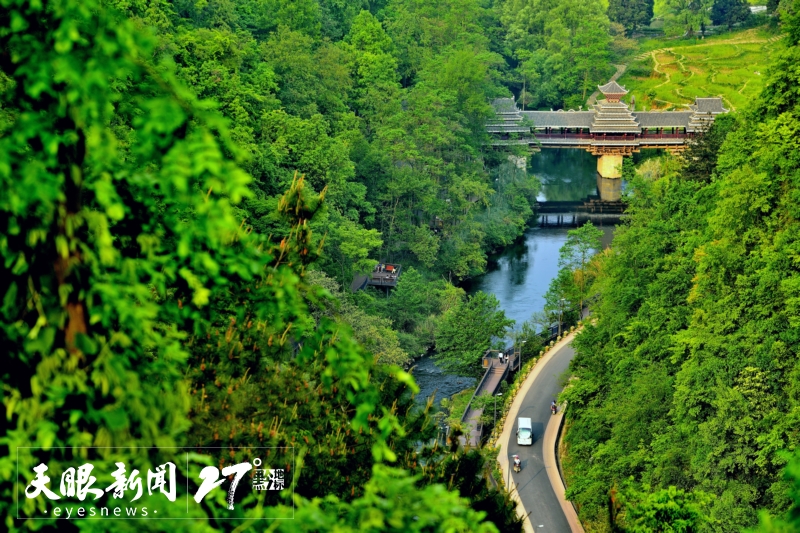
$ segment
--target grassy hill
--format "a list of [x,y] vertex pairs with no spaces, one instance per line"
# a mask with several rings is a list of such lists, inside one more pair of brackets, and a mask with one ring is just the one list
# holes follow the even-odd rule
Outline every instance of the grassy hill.
[[652,39],[641,42],[641,49],[645,51],[636,56],[618,82],[628,89],[635,99],[637,109],[669,109],[678,108],[690,103],[698,96],[721,96],[727,106],[735,110],[759,94],[764,82],[767,66],[776,50],[780,48],[779,38],[762,27],[703,39],[680,40]]

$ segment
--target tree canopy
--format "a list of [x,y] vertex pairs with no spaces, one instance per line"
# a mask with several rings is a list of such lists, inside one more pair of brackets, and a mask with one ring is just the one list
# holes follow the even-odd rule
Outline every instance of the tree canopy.
[[569,401],[566,468],[569,491],[587,522],[607,524],[614,518],[613,487],[632,477],[636,485],[628,495],[627,518],[620,516],[619,526],[631,531],[678,531],[676,523],[692,524],[691,531],[735,531],[759,525],[759,510],[785,524],[786,512],[797,507],[794,483],[782,475],[792,450],[798,449],[799,386],[797,301],[800,273],[794,260],[800,234],[795,215],[800,163],[795,139],[800,117],[796,63],[800,48],[799,3],[793,2],[782,18],[786,48],[777,57],[764,92],[751,108],[716,123],[682,159],[665,158],[634,177],[629,221],[617,229],[612,251],[597,258],[592,321],[576,339],[577,353],[571,365],[575,378],[562,397]]
[[711,20],[714,25],[725,25],[729,29],[735,24],[746,21],[750,15],[749,4],[742,0],[715,0],[711,10]]
[[507,328],[513,325],[513,320],[507,319],[504,312],[499,309],[499,302],[495,296],[480,292],[472,296],[469,296],[444,314],[436,332],[436,344],[437,350],[435,357],[440,366],[447,371],[467,376],[479,374],[482,370],[480,363],[481,358],[490,347],[493,339],[504,337]]
[[637,28],[649,25],[653,16],[653,10],[654,4],[653,0],[609,0],[608,9],[608,14],[610,21],[622,24],[625,29],[630,32],[634,32]]
[[604,4],[599,0],[506,0],[500,3],[500,19],[506,30],[506,42],[519,62],[518,76],[522,78],[527,88],[525,103],[532,108],[544,107],[577,108],[584,105],[588,96],[593,92],[597,84],[606,82],[613,71],[609,63],[609,20]]
[[[349,75],[338,67],[347,50],[318,41],[323,15],[300,4],[274,3],[285,23],[273,31],[249,3],[124,4],[122,14],[100,1],[59,0],[47,3],[4,0],[0,28],[0,146],[2,282],[1,342],[11,363],[2,369],[5,407],[0,480],[4,525],[11,530],[36,529],[44,523],[16,519],[15,484],[28,484],[34,466],[44,459],[55,472],[79,449],[118,450],[116,457],[143,468],[152,465],[148,450],[192,445],[222,465],[237,459],[219,446],[240,450],[259,445],[296,446],[301,457],[294,509],[308,521],[281,524],[281,528],[437,530],[496,531],[486,516],[506,530],[520,527],[511,500],[484,482],[484,457],[419,446],[434,429],[427,409],[412,409],[413,379],[394,364],[406,361],[389,319],[371,322],[356,310],[342,318],[337,296],[348,311],[353,305],[325,275],[309,273],[312,265],[328,266],[333,274],[371,267],[370,251],[383,244],[376,229],[360,225],[373,213],[350,154],[367,139],[335,84]],[[175,526],[175,530],[216,530],[215,512],[209,514]],[[111,452],[100,451],[92,460],[98,470],[113,471]],[[29,499],[19,502],[20,517],[31,516],[37,504]],[[307,92],[299,78],[332,89]],[[325,228],[339,255],[327,253]],[[351,44],[369,49],[369,39],[351,39]],[[102,522],[87,522],[85,528],[103,530]],[[318,460],[302,462],[302,457],[314,451]],[[442,305],[454,287],[443,286]],[[387,518],[379,519],[374,511],[381,506]],[[275,513],[294,512],[279,505]]]

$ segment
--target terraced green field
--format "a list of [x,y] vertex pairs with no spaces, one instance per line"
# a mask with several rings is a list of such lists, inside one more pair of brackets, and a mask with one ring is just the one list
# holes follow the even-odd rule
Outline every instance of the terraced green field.
[[642,43],[642,48],[649,51],[640,54],[629,64],[626,72],[618,81],[635,97],[636,109],[678,109],[694,101],[695,97],[719,96],[723,98],[725,105],[733,110],[740,108],[759,94],[766,77],[766,70],[771,58],[781,47],[780,38],[762,29],[757,28],[727,35],[689,42],[662,40],[659,47],[654,41]]

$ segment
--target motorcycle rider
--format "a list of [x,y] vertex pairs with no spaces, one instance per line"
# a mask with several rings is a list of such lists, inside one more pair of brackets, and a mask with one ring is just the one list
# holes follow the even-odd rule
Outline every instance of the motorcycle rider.
[[521,461],[518,455],[514,455],[513,457],[514,469],[515,472],[519,472],[521,469]]
[[557,407],[556,402],[553,400],[551,403],[551,407],[550,405],[551,411],[554,415],[555,414]]

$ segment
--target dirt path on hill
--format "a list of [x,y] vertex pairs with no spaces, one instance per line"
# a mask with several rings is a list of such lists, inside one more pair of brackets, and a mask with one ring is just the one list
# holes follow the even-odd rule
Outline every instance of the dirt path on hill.
[[[625,72],[627,68],[627,64],[622,64],[618,65],[614,65],[617,69],[614,75],[610,78],[609,82],[615,81]],[[590,96],[587,100],[586,107],[588,109],[596,103],[597,97],[599,94],[599,90],[595,90]]]
[[[639,54],[632,59],[637,60],[643,60],[648,57],[652,57],[654,65],[654,72],[665,75],[667,80],[653,88],[658,88],[672,82],[670,72],[661,71],[659,67],[663,64],[658,62],[657,54],[662,53],[671,53],[675,58],[679,68],[682,72],[686,72],[686,67],[682,61],[686,56],[676,53],[674,49],[690,47],[694,48],[729,45],[760,44],[772,43],[781,39],[783,35],[778,35],[765,39],[749,39],[725,41],[718,41],[693,45],[679,45],[657,49]],[[617,69],[615,73],[608,81],[615,81],[624,74],[629,64],[621,64],[619,65],[614,65]],[[595,104],[600,91],[596,90],[590,96],[587,100],[586,106],[588,110]],[[658,99],[654,99],[654,101],[676,107],[680,107],[684,104]],[[716,95],[721,98],[729,105],[731,110],[736,111],[735,107],[730,100],[722,95]],[[749,80],[748,79],[738,92],[742,94]],[[675,93],[682,98],[686,98],[684,95],[680,94],[679,89],[676,88]],[[691,77],[695,74],[690,69]]]
[[[667,80],[653,88],[656,89],[672,82],[670,73],[659,69],[663,64],[658,62],[657,55],[663,53],[667,53],[673,55],[680,71],[685,72],[687,68],[682,61],[687,57],[675,51],[676,49],[685,48],[694,48],[718,46],[727,46],[731,45],[735,46],[749,44],[767,44],[775,42],[783,37],[779,35],[767,39],[748,39],[706,43],[694,45],[679,45],[657,49],[637,55],[633,60],[645,60],[648,56],[652,58],[654,65],[654,71],[665,76]],[[654,99],[654,101],[676,107],[682,106],[682,103],[658,99]],[[720,96],[729,106],[732,111],[737,110],[732,102],[722,94],[716,96]],[[746,87],[749,80],[747,80],[743,86],[737,91],[740,95]],[[675,88],[675,93],[680,97],[687,98],[679,92],[679,88]],[[690,69],[691,75],[695,74]]]

